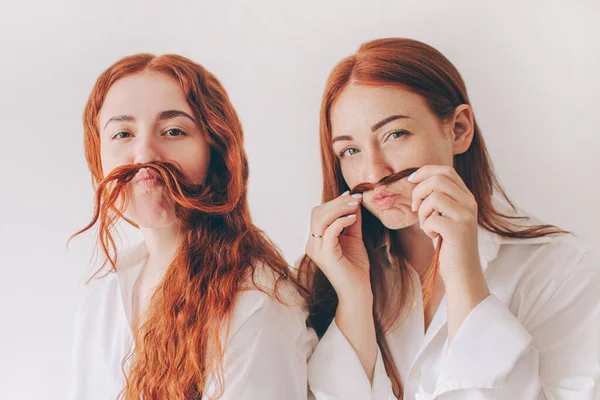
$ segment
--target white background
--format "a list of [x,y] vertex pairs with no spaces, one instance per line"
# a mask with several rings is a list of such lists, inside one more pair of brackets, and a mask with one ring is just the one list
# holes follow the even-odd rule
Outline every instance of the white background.
[[599,130],[600,84],[600,7],[597,1],[490,2],[478,1],[369,1],[353,5],[348,1],[254,1],[248,2],[122,1],[109,6],[109,2],[24,2],[0,5],[0,394],[1,399],[63,399],[70,376],[71,323],[83,290],[82,281],[88,268],[93,246],[93,233],[77,239],[65,250],[66,238],[89,221],[92,209],[91,179],[84,160],[81,117],[84,104],[97,76],[118,58],[138,52],[179,53],[203,64],[220,78],[243,122],[251,167],[250,200],[255,222],[273,237],[290,263],[301,255],[307,233],[310,208],[320,200],[320,162],[318,150],[318,112],[324,80],[336,62],[355,51],[363,41],[388,36],[417,38],[441,50],[458,68],[466,81],[475,112],[502,183],[515,203],[542,220],[575,232],[597,256],[600,184],[600,134]]

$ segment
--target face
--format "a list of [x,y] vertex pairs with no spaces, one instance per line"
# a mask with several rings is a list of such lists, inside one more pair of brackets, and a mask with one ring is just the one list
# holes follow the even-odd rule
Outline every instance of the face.
[[[399,87],[383,86],[348,85],[333,106],[331,112],[332,136],[333,148],[339,159],[343,176],[350,189],[362,182],[375,183],[387,176],[408,168],[429,165],[453,165],[453,156],[456,152],[464,150],[458,148],[453,128],[453,120],[442,122],[430,109],[424,97]],[[418,223],[418,215],[411,210],[413,185],[406,180],[402,179],[386,187],[378,187],[372,191],[364,193],[363,205],[389,229],[400,229]]]
[[[210,160],[210,147],[206,140],[205,133],[200,130],[182,89],[174,79],[166,75],[154,72],[145,71],[118,80],[109,90],[99,114],[99,127],[101,147],[101,158],[103,174],[107,176],[114,168],[126,164],[135,164],[153,161],[169,161],[178,163],[182,168],[184,174],[195,183],[200,184],[205,180]],[[174,203],[164,186],[155,179],[138,179],[152,172],[145,168],[140,170],[134,179],[128,184],[129,204],[125,214],[141,227],[149,228],[170,225],[176,221]]]

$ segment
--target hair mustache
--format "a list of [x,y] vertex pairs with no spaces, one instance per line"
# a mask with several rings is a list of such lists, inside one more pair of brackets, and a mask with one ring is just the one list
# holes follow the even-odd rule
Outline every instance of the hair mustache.
[[401,171],[397,173],[387,176],[383,178],[379,181],[375,183],[360,183],[350,190],[350,194],[355,194],[362,193],[373,190],[377,187],[382,186],[387,186],[397,181],[409,176],[420,168],[409,168]]

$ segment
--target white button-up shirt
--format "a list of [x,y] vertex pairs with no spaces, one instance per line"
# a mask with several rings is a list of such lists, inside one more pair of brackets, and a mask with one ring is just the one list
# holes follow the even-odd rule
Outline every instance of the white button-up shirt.
[[[306,330],[305,321],[308,313],[297,301],[293,307],[287,307],[259,290],[251,289],[240,293],[233,311],[229,333],[224,352],[224,393],[222,400],[244,399],[253,400],[307,400],[307,360],[316,343],[316,334]],[[73,355],[74,360],[73,379],[68,398],[75,400],[115,400],[125,384],[121,364],[123,359],[133,342],[131,323],[132,288],[144,265],[148,254],[143,241],[126,254],[119,255],[118,270],[93,280],[86,288],[83,301],[75,319]],[[285,300],[299,300],[290,287]],[[215,391],[214,383],[209,379],[205,395]],[[284,291],[287,284],[281,284]]]
[[[599,381],[600,369],[600,267],[570,234],[529,239],[510,239],[479,229],[479,249],[481,264],[491,295],[474,308],[461,325],[452,342],[448,346],[446,296],[441,302],[426,332],[424,332],[424,315],[419,277],[411,267],[415,296],[405,320],[386,334],[387,342],[404,386],[404,400],[585,400],[600,399]],[[396,400],[379,351],[371,384],[349,342],[336,325],[334,319],[309,360],[309,385],[317,400]]]

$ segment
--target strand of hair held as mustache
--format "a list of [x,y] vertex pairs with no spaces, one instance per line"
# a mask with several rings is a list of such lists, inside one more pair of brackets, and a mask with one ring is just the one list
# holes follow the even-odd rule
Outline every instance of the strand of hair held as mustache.
[[[432,260],[429,266],[423,273],[422,279],[423,285],[423,301],[424,309],[428,305],[432,295],[439,267],[439,258],[442,241],[442,236],[438,235],[435,252]],[[376,183],[362,183],[354,187],[350,192],[350,194],[364,193],[365,192],[370,191],[380,186],[387,186],[395,182],[405,178],[415,172],[420,168],[409,168],[385,177]]]
[[[148,168],[157,173],[157,177],[175,203],[177,216],[180,220],[187,220],[191,211],[196,211],[214,214],[224,214],[230,212],[235,206],[235,202],[229,201],[219,204],[211,199],[211,192],[208,187],[192,183],[182,172],[179,166],[170,162],[154,161],[142,164],[128,164],[117,167],[99,183],[95,195],[93,216],[90,222],[86,227],[70,236],[69,241],[90,229],[97,223],[99,224],[98,239],[107,260],[116,269],[116,244],[110,232],[121,217],[133,225],[138,226],[124,215],[128,203],[127,186],[142,168]],[[123,200],[117,205],[119,199]],[[109,253],[109,247],[113,251]]]

